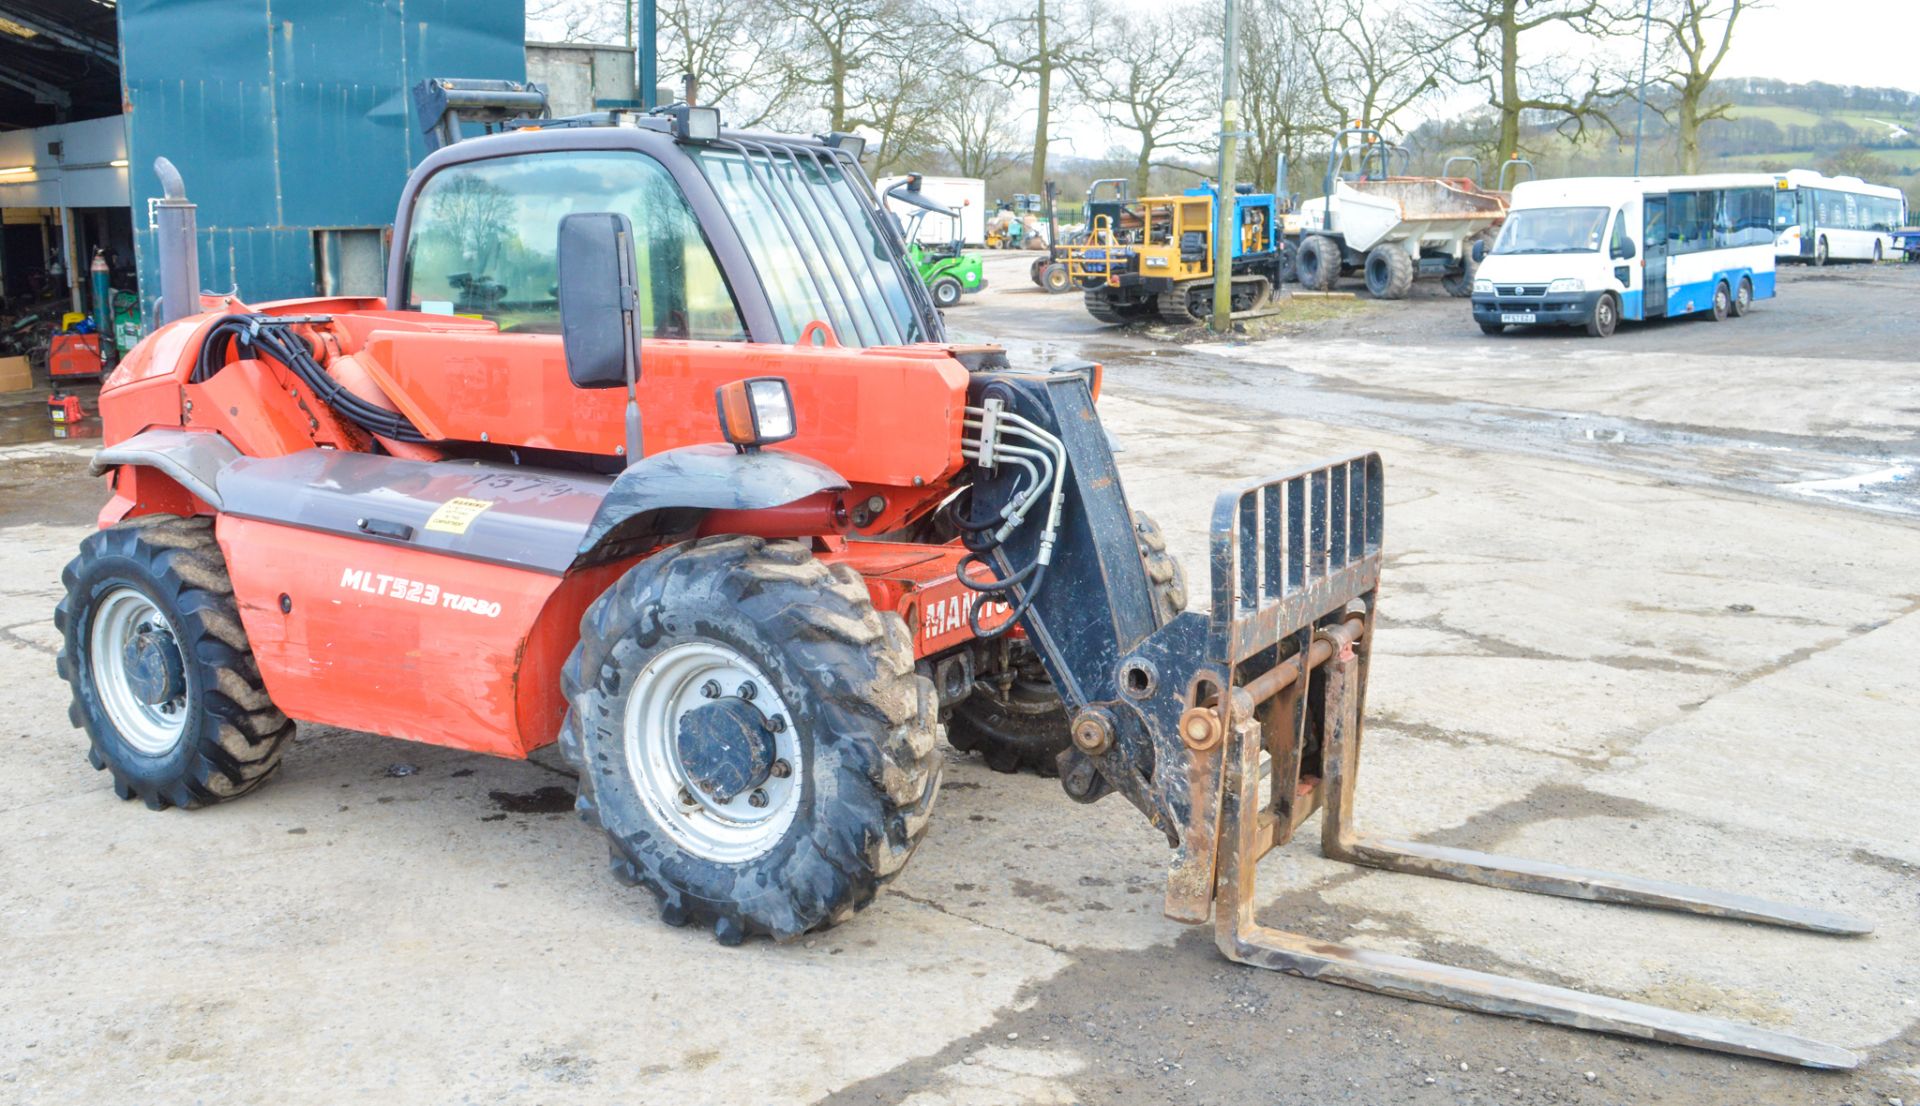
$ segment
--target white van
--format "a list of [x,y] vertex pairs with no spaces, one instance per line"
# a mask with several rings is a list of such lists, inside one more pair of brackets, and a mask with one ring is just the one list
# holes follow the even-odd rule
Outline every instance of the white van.
[[1659,178],[1577,178],[1522,182],[1513,192],[1511,207],[1496,243],[1478,266],[1471,296],[1473,316],[1485,334],[1499,334],[1509,326],[1556,325],[1582,326],[1592,336],[1611,336],[1620,321],[1709,312],[1716,320],[1745,315],[1754,301],[1774,296],[1774,178],[1766,174],[1718,174]]

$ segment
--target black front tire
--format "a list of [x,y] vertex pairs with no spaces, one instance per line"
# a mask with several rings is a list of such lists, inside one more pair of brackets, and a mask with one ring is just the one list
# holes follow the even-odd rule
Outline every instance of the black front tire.
[[1406,251],[1391,245],[1381,245],[1370,251],[1364,262],[1364,277],[1369,292],[1375,299],[1396,300],[1405,298],[1411,288],[1414,276],[1413,259]]
[[1504,324],[1499,323],[1476,320],[1482,333],[1488,335],[1500,335],[1504,334],[1507,328]]
[[[1005,643],[1012,653],[1002,673],[985,675],[976,681],[973,692],[955,706],[947,724],[948,742],[959,751],[979,753],[990,769],[1001,773],[1030,772],[1046,777],[1058,776],[1058,758],[1071,744],[1068,720],[1062,701],[1030,646],[1017,640]],[[1185,572],[1168,548],[1158,524],[1143,511],[1134,511],[1135,537],[1149,580],[1152,603],[1161,625],[1185,610],[1188,599]],[[1004,685],[998,676],[1009,676]]]
[[[898,614],[876,612],[860,574],[843,565],[826,566],[799,542],[722,535],[672,547],[636,565],[589,607],[561,679],[570,708],[561,734],[561,753],[579,772],[578,809],[607,832],[613,874],[654,891],[667,924],[706,924],[724,945],[760,933],[782,941],[837,923],[872,901],[879,887],[901,870],[928,827],[939,784],[937,701],[931,682],[915,673],[910,634]],[[643,792],[625,741],[627,698],[643,668],[669,648],[689,643],[719,644],[762,670],[785,705],[799,750],[797,807],[793,819],[759,855],[733,861],[711,859],[677,841]]]
[[[151,809],[192,808],[236,798],[255,789],[274,771],[295,725],[271,703],[245,635],[211,518],[155,514],[137,517],[89,535],[61,576],[67,592],[55,611],[55,624],[63,639],[56,670],[73,688],[69,719],[89,735],[89,763],[111,774],[115,793],[124,800],[140,799]],[[112,617],[110,609],[127,603],[158,615],[149,621],[176,691],[159,707],[178,720],[178,732],[167,745],[151,736],[140,739],[139,709],[124,691],[103,684],[129,667],[94,655],[95,619]]]
[[1295,264],[1299,282],[1307,289],[1324,292],[1332,289],[1340,274],[1342,257],[1339,245],[1331,237],[1316,234],[1307,236],[1301,240]]

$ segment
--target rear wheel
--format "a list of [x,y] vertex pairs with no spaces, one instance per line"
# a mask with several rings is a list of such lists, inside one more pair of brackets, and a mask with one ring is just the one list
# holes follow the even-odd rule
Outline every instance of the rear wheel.
[[1720,281],[1715,286],[1710,312],[1712,320],[1717,322],[1726,320],[1732,312],[1732,296],[1725,281]]
[[[949,744],[962,751],[979,753],[991,770],[1006,773],[1029,771],[1045,777],[1058,776],[1058,758],[1071,744],[1067,714],[1036,653],[1023,639],[1007,639],[1005,663],[993,673],[979,677],[971,694],[956,704],[946,726]],[[1142,510],[1134,512],[1135,538],[1149,578],[1152,601],[1159,621],[1164,624],[1185,609],[1187,601],[1185,571],[1166,546],[1164,536],[1156,522]]]
[[1610,291],[1597,297],[1585,325],[1586,332],[1589,336],[1603,338],[1610,337],[1616,330],[1619,317],[1618,303]]
[[211,519],[148,514],[90,534],[62,575],[68,592],[54,612],[63,643],[56,667],[74,691],[68,717],[90,736],[89,762],[112,775],[115,793],[123,799],[139,798],[151,809],[196,807],[238,797],[259,785],[275,769],[294,726],[269,700],[243,630]]
[[1073,287],[1068,268],[1064,263],[1053,262],[1046,265],[1041,272],[1041,287],[1050,294],[1059,294],[1071,291]]
[[822,565],[802,543],[725,535],[664,550],[633,568],[589,608],[562,677],[569,710],[560,741],[563,753],[579,772],[579,809],[607,832],[614,875],[655,892],[664,922],[707,925],[727,945],[759,932],[782,940],[841,921],[872,900],[879,886],[901,869],[926,830],[939,783],[936,702],[930,682],[915,674],[910,636],[897,614],[875,612],[861,577],[849,567]]
[[1732,303],[1732,314],[1736,317],[1743,317],[1751,310],[1753,299],[1753,286],[1750,278],[1742,277]]
[[1303,287],[1317,291],[1326,291],[1332,288],[1340,275],[1341,255],[1339,245],[1326,235],[1310,235],[1301,240],[1296,260],[1296,272]]
[[1406,251],[1391,245],[1380,245],[1370,251],[1365,259],[1364,273],[1368,291],[1376,299],[1398,300],[1406,297],[1413,281],[1413,259]]
[[955,307],[960,303],[964,292],[964,286],[957,278],[950,276],[943,276],[936,279],[929,288],[936,307],[943,309]]

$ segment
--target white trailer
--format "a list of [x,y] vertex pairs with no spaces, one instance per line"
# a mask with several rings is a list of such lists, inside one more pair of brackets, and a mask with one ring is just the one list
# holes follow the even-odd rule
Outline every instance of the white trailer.
[[[986,186],[983,180],[972,178],[922,176],[921,196],[960,212],[958,228],[949,220],[930,215],[921,221],[916,233],[917,240],[929,244],[950,244],[957,237],[967,247],[981,247],[985,245],[986,203]],[[884,204],[899,215],[903,222],[918,209],[899,200],[886,200],[886,191],[908,178],[902,175],[881,178],[875,182],[876,192]]]

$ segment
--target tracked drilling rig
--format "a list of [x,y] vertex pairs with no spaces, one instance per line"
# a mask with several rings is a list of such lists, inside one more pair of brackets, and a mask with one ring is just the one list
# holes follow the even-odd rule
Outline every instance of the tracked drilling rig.
[[387,298],[195,305],[190,256],[169,258],[169,321],[133,350],[103,388],[105,508],[64,577],[59,668],[74,690],[71,714],[117,794],[155,808],[200,806],[249,793],[275,770],[297,719],[516,758],[555,741],[579,773],[579,810],[606,833],[614,875],[650,888],[666,923],[704,925],[726,944],[760,933],[784,940],[850,918],[903,866],[928,827],[940,778],[942,724],[977,741],[988,705],[1020,702],[1027,722],[994,735],[1001,747],[1054,749],[1061,786],[1080,802],[1118,793],[1172,846],[1165,911],[1182,923],[1213,922],[1221,950],[1241,962],[1413,999],[1816,1066],[1849,1067],[1848,1051],[1776,1032],[1322,941],[1256,923],[1254,864],[1320,811],[1323,850],[1351,862],[1538,893],[1657,906],[1832,933],[1862,932],[1851,919],[1689,888],[1355,834],[1351,812],[1382,563],[1383,466],[1370,452],[1310,465],[1222,492],[1213,506],[1209,611],[1181,611],[1179,575],[1129,505],[1097,414],[1099,366],[1014,367],[999,349],[953,344],[859,168],[856,137],[800,138],[724,131],[711,108],[522,122],[435,150],[400,196]]

